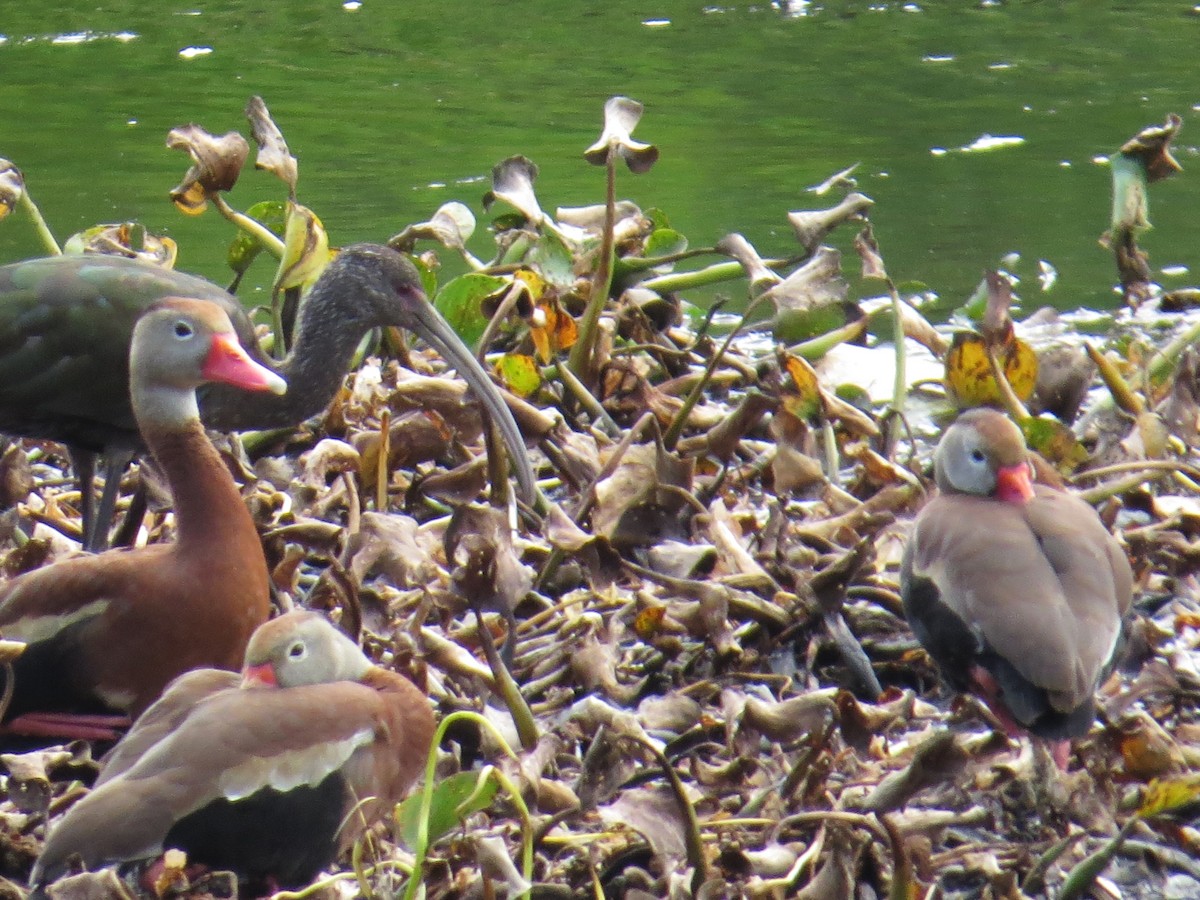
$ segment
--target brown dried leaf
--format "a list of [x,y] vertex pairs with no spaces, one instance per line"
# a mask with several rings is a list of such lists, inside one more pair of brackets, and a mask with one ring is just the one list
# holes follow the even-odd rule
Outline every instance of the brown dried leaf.
[[765,292],[763,296],[771,301],[779,312],[788,311],[806,312],[818,307],[841,302],[847,297],[848,285],[842,277],[840,263],[841,255],[837,250],[823,246],[818,248],[806,263],[792,272],[781,282]]
[[172,199],[181,211],[193,215],[203,212],[209,198],[220,192],[230,190],[235,185],[249,152],[248,142],[238,132],[229,132],[219,137],[211,134],[198,125],[190,124],[172,129],[167,135],[166,148],[184,150],[191,156],[193,163],[182,181],[171,192]]
[[280,130],[272,119],[265,103],[260,96],[254,95],[249,101],[245,111],[246,116],[251,126],[252,136],[259,147],[254,166],[258,169],[270,172],[289,186],[289,196],[294,199],[298,175],[296,158],[292,156]]
[[753,697],[746,698],[739,730],[751,729],[765,736],[768,740],[786,743],[802,739],[808,735],[823,733],[836,718],[835,690],[823,690],[806,693],[780,702],[766,702]]
[[669,529],[672,518],[682,507],[692,490],[693,461],[684,460],[654,443],[631,446],[613,473],[596,484],[596,505],[592,520],[594,533],[608,538],[614,545],[643,544],[652,543]]
[[518,155],[506,159],[497,164],[492,171],[492,188],[484,194],[482,201],[485,209],[489,209],[496,200],[502,200],[524,215],[534,226],[540,226],[546,218],[539,205],[533,186],[538,174],[538,167],[526,157]]
[[812,211],[797,211],[788,213],[788,219],[794,230],[801,247],[809,254],[813,254],[827,235],[839,225],[847,221],[863,221],[866,217],[866,212],[875,204],[872,199],[860,193],[855,192],[848,195],[837,205],[829,209]]
[[505,512],[491,507],[473,504],[458,508],[454,513],[444,535],[445,556],[451,568],[451,582],[453,590],[477,608],[502,612],[508,615],[533,587],[534,571],[521,562],[512,544],[512,534]]
[[112,869],[105,869],[99,872],[86,872],[61,878],[46,889],[46,895],[52,900],[135,900]]
[[888,280],[888,276],[877,242],[874,237],[872,229],[869,222],[854,239],[854,247],[860,257],[862,269],[862,277]]
[[414,587],[425,583],[436,575],[437,566],[432,557],[431,538],[421,532],[419,523],[410,516],[369,511],[362,513],[359,530],[349,535],[341,560],[342,564],[359,584],[374,575],[383,575],[393,585],[400,588]]
[[969,758],[967,752],[957,741],[953,732],[942,730],[936,732],[918,745],[909,764],[902,770],[890,774],[881,781],[862,802],[861,808],[878,813],[883,813],[900,808],[922,790],[955,779],[965,766]]
[[600,819],[609,827],[622,826],[632,828],[645,838],[662,868],[668,872],[683,865],[687,859],[686,836],[688,825],[680,809],[679,801],[670,789],[663,787],[644,787],[622,791],[612,803],[598,808]]
[[595,540],[595,536],[589,534],[577,525],[561,508],[557,503],[550,503],[543,527],[543,536],[555,548],[568,553],[577,552]]
[[1148,184],[1163,179],[1182,171],[1182,167],[1170,152],[1170,146],[1182,126],[1182,119],[1177,115],[1171,112],[1162,126],[1148,126],[1124,144],[1119,151],[1122,155],[1140,160],[1146,172]]

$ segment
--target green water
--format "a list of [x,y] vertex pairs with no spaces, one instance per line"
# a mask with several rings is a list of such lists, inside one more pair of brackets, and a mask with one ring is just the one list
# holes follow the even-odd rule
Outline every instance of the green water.
[[[1004,253],[1018,250],[1027,277],[1039,258],[1056,266],[1060,281],[1044,298],[1027,279],[1025,300],[1064,307],[1112,305],[1113,264],[1096,243],[1109,214],[1109,169],[1094,162],[1141,128],[1177,111],[1185,119],[1178,154],[1187,172],[1151,188],[1152,231],[1143,239],[1153,265],[1200,266],[1193,211],[1200,205],[1193,141],[1200,93],[1194,60],[1200,21],[1188,2],[1022,2],[983,6],[964,2],[795,4],[790,10],[759,2],[716,7],[686,0],[365,2],[355,10],[336,2],[62,2],[3,4],[0,25],[0,154],[19,164],[54,230],[61,236],[100,221],[137,219],[181,243],[180,267],[226,282],[222,259],[231,227],[213,213],[187,220],[165,198],[187,166],[185,157],[162,146],[168,128],[194,120],[214,132],[247,128],[241,112],[250,94],[262,94],[301,163],[300,199],[321,215],[335,243],[386,238],[450,199],[464,201],[483,219],[479,200],[494,162],[522,152],[542,168],[537,190],[544,208],[595,202],[602,197],[602,174],[579,157],[599,131],[603,100],[621,92],[648,107],[636,136],[661,146],[661,162],[649,175],[621,177],[618,191],[645,206],[661,206],[696,247],[741,230],[765,256],[795,252],[786,211],[826,205],[804,189],[859,161],[859,189],[878,201],[872,219],[893,278],[923,282],[954,306]],[[0,224],[0,260],[38,254],[32,231],[15,217]],[[239,208],[283,193],[269,174],[248,171],[229,199]],[[984,134],[1023,137],[1023,144],[989,152],[957,152]],[[213,52],[185,59],[185,47],[209,47]],[[1192,274],[1162,279],[1168,287],[1191,282]],[[474,244],[486,254],[489,238],[480,233]]]

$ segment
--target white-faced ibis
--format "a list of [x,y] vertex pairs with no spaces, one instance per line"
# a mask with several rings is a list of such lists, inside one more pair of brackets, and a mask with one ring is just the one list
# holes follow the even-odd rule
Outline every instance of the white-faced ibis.
[[276,365],[259,353],[250,320],[235,297],[203,279],[126,258],[91,255],[42,258],[0,267],[0,431],[15,436],[50,439],[67,445],[83,486],[91,486],[97,454],[105,456],[106,485],[99,512],[93,516],[91,490],[83,491],[85,547],[104,546],[121,473],[141,445],[128,396],[128,343],[136,319],[147,306],[165,296],[204,298],[223,305],[242,343],[257,360],[276,369],[290,387],[285,395],[251,394],[221,385],[210,385],[199,391],[201,418],[207,427],[227,431],[291,427],[326,408],[341,384],[357,347],[370,328],[401,326],[429,342],[466,380],[507,443],[523,499],[534,501],[534,477],[520,432],[506,404],[473,355],[426,298],[416,269],[404,255],[381,245],[359,244],[342,249],[315,284],[301,306],[291,353]]

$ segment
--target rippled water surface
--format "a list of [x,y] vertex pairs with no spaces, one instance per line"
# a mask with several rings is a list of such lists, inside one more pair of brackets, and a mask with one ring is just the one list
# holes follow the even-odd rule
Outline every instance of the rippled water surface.
[[[1112,305],[1113,263],[1096,243],[1109,214],[1109,172],[1102,158],[1141,127],[1180,113],[1183,176],[1151,187],[1152,232],[1143,239],[1154,266],[1190,269],[1162,278],[1168,287],[1195,281],[1200,263],[1200,172],[1194,172],[1200,85],[1193,60],[1200,18],[1187,2],[1127,2],[705,4],[683,0],[428,2],[145,3],[67,0],[6,6],[0,17],[0,155],[16,161],[60,237],[99,221],[138,219],[181,242],[180,267],[226,282],[222,259],[231,228],[212,213],[186,220],[165,198],[186,167],[184,155],[163,149],[167,129],[194,120],[214,132],[247,128],[241,112],[250,94],[262,94],[301,163],[300,199],[321,215],[335,243],[386,238],[451,198],[466,202],[478,213],[490,166],[507,155],[524,152],[542,168],[537,190],[545,208],[594,202],[602,197],[602,174],[579,157],[599,131],[603,100],[618,92],[640,99],[648,109],[636,136],[660,145],[662,160],[648,176],[622,176],[618,190],[645,206],[660,206],[697,247],[739,230],[767,256],[793,252],[785,212],[826,204],[804,189],[857,161],[859,188],[877,201],[872,219],[893,277],[922,282],[955,306],[1003,253],[1019,251],[1026,299],[1043,302],[1033,277],[1038,259],[1050,261],[1060,278],[1044,299],[1061,307]],[[0,260],[39,253],[31,229],[16,219],[0,223]],[[282,193],[270,175],[247,171],[230,199],[240,208]]]

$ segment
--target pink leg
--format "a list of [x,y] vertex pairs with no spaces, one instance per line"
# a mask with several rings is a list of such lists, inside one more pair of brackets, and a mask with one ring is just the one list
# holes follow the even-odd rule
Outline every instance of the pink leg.
[[101,715],[46,712],[31,712],[17,717],[0,727],[0,733],[72,740],[76,739],[93,740],[118,740],[131,723],[130,717],[122,715]]
[[1068,771],[1071,754],[1071,743],[1069,740],[1047,741],[1051,755],[1059,769],[1064,773]]

